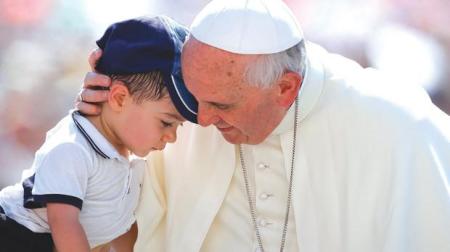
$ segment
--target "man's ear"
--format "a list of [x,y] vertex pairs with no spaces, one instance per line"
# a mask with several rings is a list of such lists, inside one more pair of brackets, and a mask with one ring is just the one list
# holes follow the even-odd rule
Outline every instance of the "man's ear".
[[110,106],[113,111],[118,112],[122,111],[123,107],[129,102],[131,96],[130,95],[127,87],[120,82],[118,81],[114,81],[111,86],[110,89],[109,93],[108,102]]
[[277,101],[280,106],[287,108],[289,108],[294,101],[298,94],[302,81],[302,77],[300,74],[293,72],[285,72],[280,79],[277,84],[277,88],[278,96]]

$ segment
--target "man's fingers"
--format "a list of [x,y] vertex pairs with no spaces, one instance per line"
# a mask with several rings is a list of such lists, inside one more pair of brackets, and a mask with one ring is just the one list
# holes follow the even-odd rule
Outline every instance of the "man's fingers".
[[87,102],[76,102],[75,105],[76,109],[80,111],[81,111],[81,113],[88,115],[99,115],[101,111],[99,105],[86,103]]
[[90,53],[90,54],[88,58],[88,61],[92,71],[95,71],[95,69],[97,62],[101,56],[102,52],[101,49],[97,48]]
[[109,87],[110,85],[111,80],[110,79],[108,76],[93,72],[88,72],[85,77],[83,84],[83,88],[88,88],[99,87]]
[[86,103],[99,103],[107,101],[109,91],[107,90],[98,90],[86,89],[82,89],[80,93],[80,96],[76,99]]
[[107,101],[108,93],[109,91],[98,90],[86,89],[82,89],[77,96],[75,101],[75,105],[76,109],[80,111],[82,113],[88,115],[99,115],[101,112],[101,103]]
[[90,72],[86,74],[81,91],[77,96],[75,105],[78,110],[85,114],[90,115],[98,115],[101,110],[100,103],[106,102],[108,98],[109,91],[108,91],[111,81],[109,77],[105,75],[99,74],[94,72]]

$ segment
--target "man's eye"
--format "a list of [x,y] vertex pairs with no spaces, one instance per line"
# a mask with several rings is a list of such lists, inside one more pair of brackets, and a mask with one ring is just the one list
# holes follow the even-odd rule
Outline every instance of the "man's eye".
[[219,104],[215,103],[214,105],[213,103],[213,106],[220,110],[225,110],[229,108],[230,107],[229,105]]
[[218,105],[217,108],[223,110],[227,109],[230,107],[226,105]]

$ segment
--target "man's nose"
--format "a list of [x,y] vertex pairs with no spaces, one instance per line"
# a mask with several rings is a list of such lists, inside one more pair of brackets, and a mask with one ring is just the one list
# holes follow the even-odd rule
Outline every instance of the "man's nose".
[[221,119],[219,117],[217,114],[214,109],[213,110],[210,106],[206,105],[199,104],[198,109],[198,123],[202,126],[208,126],[217,122]]

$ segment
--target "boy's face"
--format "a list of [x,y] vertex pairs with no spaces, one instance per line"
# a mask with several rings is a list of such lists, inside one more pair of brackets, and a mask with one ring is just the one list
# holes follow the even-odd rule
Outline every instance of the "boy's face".
[[165,148],[166,143],[173,143],[176,139],[176,131],[178,126],[184,121],[183,117],[179,114],[168,95],[156,101],[144,101],[138,104],[134,102],[131,96],[125,97],[124,105],[121,110],[117,115],[116,119],[115,132],[116,136],[123,148],[126,148],[136,155],[142,157],[147,155],[150,151],[157,150],[161,150]]

